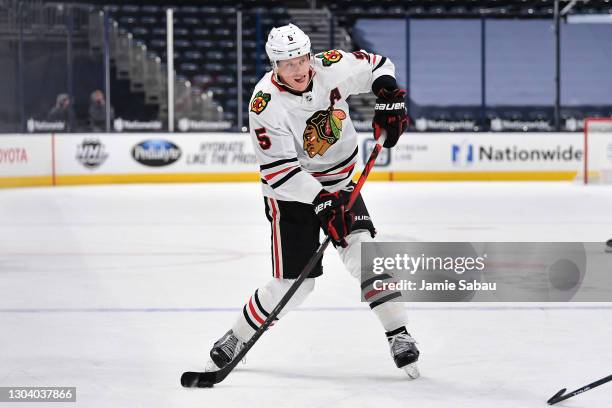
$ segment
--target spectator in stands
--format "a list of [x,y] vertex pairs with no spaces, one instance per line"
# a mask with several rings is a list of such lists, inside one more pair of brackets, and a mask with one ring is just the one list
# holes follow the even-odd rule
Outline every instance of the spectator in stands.
[[50,110],[47,116],[47,120],[51,122],[65,122],[65,131],[71,131],[75,123],[75,115],[71,104],[70,95],[63,93],[56,96],[56,103],[54,107]]
[[[90,130],[97,132],[101,132],[106,131],[106,105],[105,96],[103,92],[99,89],[92,92],[90,98],[89,112],[89,116]],[[112,121],[114,114],[112,107],[110,107],[110,115]]]

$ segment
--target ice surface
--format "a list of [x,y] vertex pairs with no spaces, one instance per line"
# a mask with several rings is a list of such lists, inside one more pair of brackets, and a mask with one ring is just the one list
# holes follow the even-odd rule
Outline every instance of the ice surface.
[[[302,308],[288,315],[264,335],[235,372],[213,389],[182,389],[178,381],[182,371],[202,369],[211,344],[230,327],[237,313],[256,287],[269,279],[269,232],[258,184],[188,184],[182,185],[126,185],[0,190],[0,386],[77,386],[77,407],[324,407],[515,408],[544,407],[548,398],[564,386],[572,390],[611,373],[612,351],[612,304],[409,304],[410,330],[420,344],[422,378],[411,382],[393,365],[381,326],[367,307],[359,302],[358,284],[346,273],[332,248],[325,256],[325,273]],[[464,241],[604,241],[612,236],[612,187],[554,183],[371,183],[366,184],[364,196],[382,240]],[[562,407],[612,407],[611,383],[558,404]],[[20,407],[75,407],[59,403],[21,403]]]

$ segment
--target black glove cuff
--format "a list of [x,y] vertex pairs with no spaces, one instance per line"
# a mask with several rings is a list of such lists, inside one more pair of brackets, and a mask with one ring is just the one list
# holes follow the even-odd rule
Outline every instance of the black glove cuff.
[[393,76],[387,75],[382,75],[375,80],[372,85],[372,91],[374,95],[379,96],[379,92],[383,89],[386,89],[390,91],[395,90],[399,88],[396,80]]

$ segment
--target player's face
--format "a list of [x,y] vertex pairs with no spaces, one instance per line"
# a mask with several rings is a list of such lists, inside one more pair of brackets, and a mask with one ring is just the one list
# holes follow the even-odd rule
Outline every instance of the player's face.
[[310,55],[306,55],[294,58],[277,62],[277,74],[285,84],[298,91],[304,91],[307,87],[309,83]]

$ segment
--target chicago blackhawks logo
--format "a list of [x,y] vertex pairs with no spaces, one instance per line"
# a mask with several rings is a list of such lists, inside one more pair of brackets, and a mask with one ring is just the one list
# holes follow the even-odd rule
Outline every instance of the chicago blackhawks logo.
[[258,91],[251,103],[250,108],[251,111],[259,115],[263,111],[264,111],[268,104],[272,96],[268,93],[263,93],[262,91]]
[[314,57],[322,59],[322,64],[326,67],[338,62],[342,59],[342,54],[337,50],[329,50],[318,54]]
[[330,146],[334,144],[341,136],[342,126],[342,122],[346,117],[346,113],[342,110],[331,107],[326,110],[316,111],[306,122],[307,126],[303,134],[303,138],[304,142],[303,147],[304,151],[312,158],[318,154],[322,157]]

